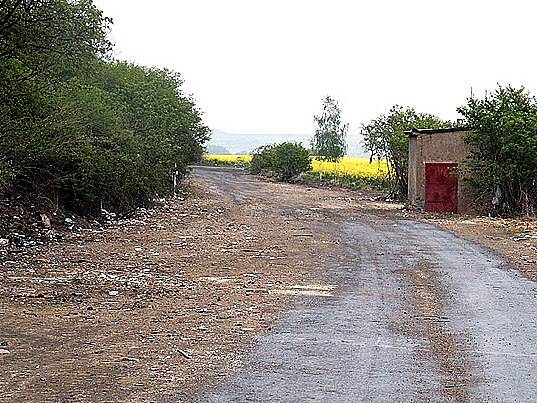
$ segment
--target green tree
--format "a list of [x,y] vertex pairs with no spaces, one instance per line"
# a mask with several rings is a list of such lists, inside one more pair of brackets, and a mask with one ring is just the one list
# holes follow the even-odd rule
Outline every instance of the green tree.
[[472,129],[465,139],[470,146],[471,151],[462,168],[465,175],[474,187],[481,202],[487,209],[502,213],[536,215],[537,206],[537,100],[523,88],[514,88],[510,86],[498,86],[494,92],[488,94],[482,99],[470,98],[465,106],[461,106],[458,110],[464,117],[465,123]]
[[[15,180],[21,185],[36,181],[27,169],[34,168],[33,173],[39,169],[31,160],[32,155],[43,154],[48,149],[52,153],[59,149],[67,150],[66,142],[78,143],[79,139],[59,136],[57,131],[61,126],[73,128],[64,121],[69,117],[64,107],[57,103],[61,87],[77,74],[89,73],[96,62],[108,52],[111,46],[106,37],[110,22],[89,0],[74,1],[60,0],[2,0],[0,6],[0,113],[2,117],[0,124],[0,191],[7,189]],[[46,165],[40,168],[48,169]]]
[[0,0],[0,107],[3,118],[0,122],[0,193],[31,199],[31,203],[41,206],[45,204],[82,213],[100,213],[100,206],[120,212],[128,211],[137,206],[150,203],[155,196],[167,193],[172,189],[172,177],[182,177],[188,172],[188,165],[200,158],[209,133],[193,100],[182,92],[182,81],[178,73],[164,69],[154,69],[121,62],[112,62],[105,57],[111,46],[106,37],[110,22],[89,0]]
[[348,124],[342,122],[341,115],[341,111],[339,107],[338,102],[328,95],[323,101],[323,109],[321,114],[313,117],[317,126],[313,137],[311,140],[311,147],[315,157],[323,160],[335,162],[344,156],[347,148],[346,137],[348,129]]
[[0,99],[5,101],[7,97],[19,97],[32,94],[36,88],[24,88],[29,81],[42,86],[37,88],[48,88],[52,82],[69,79],[79,71],[86,71],[92,66],[94,59],[105,57],[111,49],[111,44],[107,38],[111,20],[103,16],[101,11],[94,6],[91,0],[2,0],[0,6],[0,76],[1,88]]
[[[189,166],[202,156],[204,142],[208,139],[208,129],[202,122],[201,115],[190,98],[184,95],[181,90],[182,82],[178,74],[172,71],[144,67],[122,62],[103,62],[92,76],[73,79],[64,85],[56,98],[58,110],[64,110],[62,123],[47,141],[44,153],[38,153],[37,149],[27,154],[33,160],[24,166],[39,167],[39,171],[31,170],[31,176],[37,180],[33,187],[39,186],[38,194],[55,194],[60,203],[72,210],[98,213],[101,206],[109,210],[128,211],[140,205],[148,205],[155,196],[169,193],[172,189],[172,177],[175,172],[180,179],[186,175]],[[47,159],[35,159],[43,154]],[[51,148],[57,141],[60,146]],[[42,178],[54,178],[52,182]]]
[[388,114],[379,116],[368,123],[362,125],[361,132],[365,149],[370,152],[371,158],[385,159],[388,163],[389,167],[388,174],[393,182],[392,196],[403,198],[407,197],[408,187],[408,137],[404,132],[414,128],[435,128],[451,126],[450,122],[444,121],[433,115],[425,113],[418,113],[412,108],[395,105],[390,110]]

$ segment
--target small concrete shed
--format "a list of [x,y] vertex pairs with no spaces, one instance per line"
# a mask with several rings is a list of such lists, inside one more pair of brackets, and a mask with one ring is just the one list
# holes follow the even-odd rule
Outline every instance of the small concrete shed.
[[414,129],[406,132],[409,138],[408,185],[408,196],[411,204],[433,212],[467,212],[472,209],[473,199],[471,192],[467,184],[463,183],[452,171],[469,154],[469,147],[463,140],[463,136],[468,132],[468,128],[443,128],[441,129]]

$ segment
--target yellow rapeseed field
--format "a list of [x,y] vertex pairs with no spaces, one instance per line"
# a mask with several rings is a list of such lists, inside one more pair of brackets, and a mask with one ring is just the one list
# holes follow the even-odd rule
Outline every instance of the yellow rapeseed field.
[[338,176],[343,176],[366,177],[372,178],[385,177],[387,173],[388,167],[386,161],[377,161],[369,162],[369,158],[359,157],[345,157],[337,162],[320,161],[315,158],[312,162],[312,170],[317,173],[330,174]]
[[[338,176],[349,176],[367,178],[382,178],[386,176],[388,167],[386,161],[374,161],[370,164],[368,158],[360,157],[344,157],[338,163],[321,161],[314,159],[312,161],[312,172],[327,174]],[[205,155],[204,159],[209,162],[227,164],[243,164],[251,161],[251,155],[213,155]]]
[[249,163],[252,158],[250,155],[225,155],[211,154],[207,154],[202,158],[209,162],[228,164],[234,164]]

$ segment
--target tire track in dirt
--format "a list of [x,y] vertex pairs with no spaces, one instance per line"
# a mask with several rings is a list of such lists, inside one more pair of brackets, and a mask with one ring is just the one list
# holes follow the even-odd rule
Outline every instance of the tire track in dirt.
[[427,260],[419,260],[413,266],[397,271],[407,279],[411,293],[408,297],[408,309],[414,313],[404,322],[394,326],[396,330],[415,335],[419,332],[426,336],[429,346],[429,352],[440,372],[442,385],[441,392],[448,401],[469,402],[471,397],[470,387],[476,383],[475,364],[470,362],[467,356],[461,348],[461,335],[454,334],[443,325],[450,320],[445,314],[444,303],[448,295],[438,278],[438,274],[433,268],[433,263]]

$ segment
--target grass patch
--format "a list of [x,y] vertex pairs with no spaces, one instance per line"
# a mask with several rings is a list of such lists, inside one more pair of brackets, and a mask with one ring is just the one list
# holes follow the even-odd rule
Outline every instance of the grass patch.
[[387,176],[382,177],[378,176],[376,177],[345,174],[322,174],[310,171],[299,176],[297,180],[298,182],[309,185],[328,186],[340,187],[357,190],[358,189],[368,189],[382,191],[389,191],[393,186],[391,181]]

